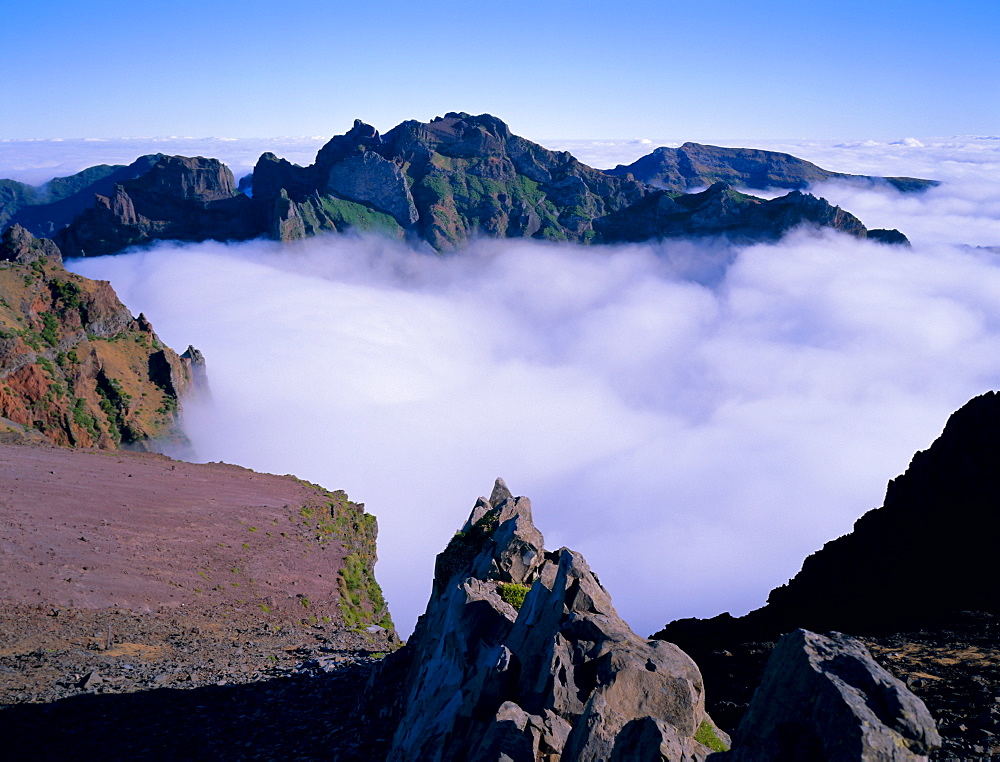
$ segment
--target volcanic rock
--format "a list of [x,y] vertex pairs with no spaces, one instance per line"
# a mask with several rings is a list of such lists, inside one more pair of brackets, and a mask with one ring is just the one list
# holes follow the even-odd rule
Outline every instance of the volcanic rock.
[[[738,243],[772,240],[797,225],[828,227],[863,238],[868,232],[855,216],[799,190],[820,179],[845,178],[784,154],[686,144],[682,149],[659,149],[630,166],[606,172],[584,165],[567,152],[554,152],[514,134],[495,116],[450,112],[427,123],[407,120],[383,135],[359,119],[345,135],[335,136],[319,150],[315,163],[303,168],[265,152],[260,158],[249,181],[244,177],[238,190],[228,169],[214,159],[154,155],[113,173],[93,170],[98,180],[75,191],[73,210],[80,211],[81,194],[97,191],[96,203],[64,228],[67,207],[54,208],[47,223],[43,218],[49,206],[33,204],[34,190],[9,181],[0,182],[0,200],[12,210],[34,208],[38,226],[54,232],[64,256],[94,256],[160,240],[197,241],[237,241],[262,236],[288,241],[328,232],[365,231],[428,244],[437,251],[458,249],[477,237],[534,239],[589,244],[653,240],[681,236],[721,236]],[[790,187],[795,193],[768,201],[735,191],[732,187]],[[888,178],[898,189],[915,190],[933,183],[909,178]],[[898,231],[876,232],[870,237],[886,242],[906,242]],[[705,185],[712,186],[702,193],[687,193]]]
[[262,233],[259,221],[255,219],[249,198],[237,192],[232,174],[219,160],[161,155],[149,170],[136,178],[116,184],[108,195],[97,195],[93,206],[75,218],[72,224],[57,233],[54,239],[66,257],[96,256],[118,252],[130,246],[143,245],[159,240],[200,241],[209,240],[246,240]]
[[686,191],[722,182],[742,188],[758,189],[777,188],[801,190],[812,184],[833,180],[868,185],[887,184],[901,192],[920,192],[940,184],[936,181],[905,177],[877,177],[853,175],[829,171],[809,162],[785,153],[749,148],[727,148],[688,142],[678,148],[660,147],[629,165],[619,165],[607,173],[622,177],[629,175],[640,181],[657,188],[675,191]]
[[723,235],[738,241],[771,240],[797,224],[826,225],[863,238],[866,229],[856,218],[820,199],[801,194],[768,202],[718,186],[703,195],[687,196],[684,188],[661,190],[624,173],[606,173],[584,165],[566,152],[553,152],[511,133],[506,124],[492,116],[451,112],[426,124],[408,120],[384,135],[359,120],[347,134],[335,137],[319,151],[315,165],[303,169],[265,154],[254,171],[253,197],[271,235],[287,240],[327,230],[376,230],[399,237],[418,237],[439,251],[460,247],[475,237],[532,237],[540,240],[609,243],[679,236]]
[[37,260],[48,260],[54,264],[62,264],[62,256],[57,246],[51,241],[47,239],[37,239],[26,229],[20,225],[14,224],[5,231],[0,239],[0,260],[14,262],[20,264],[31,264]]
[[[700,728],[714,727],[705,712],[701,677],[693,661],[673,644],[641,639],[618,616],[605,589],[580,555],[565,548],[552,552],[544,551],[542,535],[533,525],[529,500],[513,496],[499,479],[489,499],[479,498],[466,524],[437,558],[433,594],[407,646],[389,658],[369,692],[383,701],[371,714],[395,713],[397,720],[388,760],[449,760],[556,759],[597,760],[630,752],[637,718],[654,718],[665,728],[663,743],[685,749],[691,759],[704,759],[712,750],[693,739]],[[661,759],[651,755],[631,759]]]
[[78,215],[93,205],[95,195],[112,196],[117,183],[137,178],[153,167],[163,155],[155,154],[140,157],[130,165],[97,165],[70,176],[55,178],[40,186],[30,186],[10,180],[0,180],[0,228],[19,223],[37,237],[49,237],[68,225]]
[[0,415],[25,429],[33,429],[55,444],[113,449],[121,444],[145,448],[151,438],[178,436],[175,427],[179,401],[190,384],[192,359],[182,359],[162,344],[144,317],[133,318],[106,281],[93,281],[65,271],[57,245],[46,239],[36,239],[20,225],[13,225],[0,238]]
[[900,682],[878,665],[860,642],[835,632],[826,637],[800,629],[785,635],[774,649],[760,685],[734,738],[733,750],[724,758],[733,762],[794,762],[810,759],[834,762],[923,760],[942,743],[927,707]]

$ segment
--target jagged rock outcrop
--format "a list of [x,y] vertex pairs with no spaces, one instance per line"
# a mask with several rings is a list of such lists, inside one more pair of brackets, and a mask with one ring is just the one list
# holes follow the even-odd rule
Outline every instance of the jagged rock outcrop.
[[629,175],[654,187],[676,191],[687,191],[721,182],[742,188],[760,189],[775,188],[802,190],[812,184],[832,180],[868,185],[887,184],[902,192],[919,192],[940,184],[936,181],[905,177],[874,177],[833,172],[786,153],[748,148],[727,148],[688,142],[677,148],[662,147],[628,165],[619,165],[607,172],[612,175],[623,177]]
[[732,752],[718,756],[728,762],[799,762],[803,760],[824,760],[828,762],[907,762],[924,759],[942,743],[934,721],[923,702],[875,662],[861,643],[837,632],[826,636],[800,629],[785,635],[772,653],[766,670],[748,711],[735,734]]
[[131,246],[142,245],[158,240],[197,241],[212,240],[246,240],[262,233],[249,198],[237,192],[234,179],[229,169],[218,160],[199,157],[158,156],[154,165],[139,177],[119,183],[106,195],[97,195],[94,205],[76,217],[72,224],[56,233],[54,239],[65,257],[96,256],[115,253]]
[[11,180],[0,180],[0,228],[19,223],[37,237],[50,237],[69,224],[79,214],[94,205],[95,194],[108,196],[113,195],[116,184],[139,177],[153,167],[163,155],[156,154],[141,156],[129,165],[97,165],[69,176],[56,178],[40,186],[31,186]]
[[[660,747],[678,751],[686,759],[704,759],[713,750],[694,739],[695,735],[718,744],[724,743],[705,712],[701,677],[693,661],[672,643],[648,641],[636,635],[616,613],[607,593],[579,553],[563,548],[552,553],[544,549],[542,535],[533,525],[529,500],[513,496],[499,479],[489,499],[480,498],[466,523],[437,559],[433,594],[406,647],[389,657],[369,693],[382,699],[398,690],[389,760],[597,760],[604,759],[661,760]],[[638,747],[653,750],[636,757]]]
[[46,262],[59,265],[63,264],[60,250],[51,240],[35,238],[30,232],[20,225],[15,224],[5,230],[0,240],[0,260],[29,265],[36,261]]
[[141,449],[152,438],[178,436],[175,427],[179,400],[191,383],[192,365],[198,365],[195,354],[185,360],[163,345],[144,316],[133,318],[107,282],[90,280],[64,270],[58,247],[47,239],[35,239],[27,229],[14,225],[0,237],[0,416],[21,426],[38,431],[54,444],[114,448],[122,444]]
[[[424,242],[439,252],[459,248],[478,237],[535,239],[589,244],[633,242],[681,236],[722,236],[741,243],[775,239],[798,224],[827,227],[890,244],[907,242],[899,231],[868,231],[857,218],[819,198],[798,191],[768,201],[733,190],[733,184],[802,188],[815,178],[839,176],[786,155],[781,166],[798,167],[798,182],[794,170],[765,172],[748,169],[761,153],[716,149],[711,162],[669,185],[663,172],[602,171],[583,164],[567,152],[552,151],[511,133],[506,123],[492,116],[452,112],[428,122],[405,121],[383,135],[359,119],[345,135],[336,136],[319,150],[315,163],[303,168],[267,152],[260,157],[251,178],[237,188],[228,169],[216,160],[156,155],[101,177],[72,196],[75,210],[86,191],[98,191],[95,204],[80,213],[68,227],[62,227],[67,206],[52,221],[35,220],[45,231],[57,230],[55,239],[65,256],[92,256],[157,241],[244,240],[260,236],[289,241],[326,232],[369,231],[399,239]],[[28,209],[32,188],[0,183],[0,203],[7,193],[10,209]],[[670,149],[659,149],[636,165],[663,162]],[[896,177],[898,187],[914,188],[930,182]],[[686,193],[710,179],[711,187],[700,193]],[[49,207],[30,206],[39,216]],[[151,162],[146,171],[135,174],[144,162]]]

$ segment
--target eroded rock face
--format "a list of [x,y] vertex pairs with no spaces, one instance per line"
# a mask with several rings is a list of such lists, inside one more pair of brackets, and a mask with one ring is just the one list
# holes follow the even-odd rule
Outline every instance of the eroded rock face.
[[30,264],[37,260],[50,260],[54,263],[62,264],[61,252],[53,242],[47,239],[37,239],[26,229],[22,225],[14,224],[5,231],[0,239],[0,260],[14,262],[18,264]]
[[262,222],[255,216],[250,198],[237,192],[232,172],[217,159],[158,155],[154,164],[140,176],[117,183],[106,195],[98,194],[94,197],[93,206],[79,214],[70,225],[56,233],[55,241],[66,257],[93,256],[115,253],[131,246],[144,245],[160,240],[196,241],[213,240],[243,240],[263,234]]
[[[824,200],[798,191],[816,180],[845,177],[787,155],[749,149],[725,149],[687,144],[679,149],[660,148],[632,165],[605,172],[585,165],[567,152],[552,151],[514,134],[496,116],[451,112],[427,122],[405,121],[383,135],[359,119],[347,133],[333,137],[318,153],[314,164],[303,168],[265,152],[260,158],[249,181],[236,186],[228,169],[215,159],[157,155],[145,157],[126,168],[94,167],[77,176],[51,181],[46,192],[62,200],[40,204],[41,190],[0,179],[0,223],[21,221],[30,230],[52,235],[66,257],[107,254],[159,240],[196,241],[238,241],[262,236],[288,241],[328,232],[372,232],[446,251],[460,248],[477,238],[530,238],[591,244],[654,240],[682,236],[720,236],[736,243],[773,240],[795,226],[825,227],[887,243],[906,243],[899,231],[868,231],[858,219]],[[935,183],[911,178],[861,178],[865,183],[890,184],[901,190],[919,190]],[[736,187],[786,187],[794,192],[770,201],[735,191]],[[709,185],[708,191],[688,192]]]
[[[648,641],[636,635],[616,613],[608,594],[582,557],[572,550],[544,551],[542,535],[533,525],[529,500],[513,496],[499,479],[489,499],[479,498],[466,524],[437,558],[434,592],[407,646],[387,664],[386,675],[393,674],[392,660],[408,661],[398,721],[388,758],[394,760],[549,760],[647,759],[662,759],[660,755],[630,756],[639,738],[651,749],[684,749],[689,759],[703,759],[712,751],[692,738],[706,721],[701,675],[691,659],[671,643]],[[634,721],[652,717],[654,725],[637,728]],[[373,690],[391,690],[384,682]]]
[[835,632],[826,637],[800,629],[783,636],[773,652],[762,681],[735,736],[733,750],[725,758],[730,762],[796,762],[815,759],[836,762],[925,760],[941,743],[934,721],[923,702],[875,662],[863,645],[849,637]]
[[120,445],[144,449],[153,438],[180,436],[175,427],[179,401],[189,387],[196,357],[180,357],[163,345],[144,316],[133,318],[107,281],[93,281],[65,271],[58,247],[48,239],[37,239],[23,227],[14,224],[0,237],[0,415],[20,426],[36,431],[55,444],[113,449]]

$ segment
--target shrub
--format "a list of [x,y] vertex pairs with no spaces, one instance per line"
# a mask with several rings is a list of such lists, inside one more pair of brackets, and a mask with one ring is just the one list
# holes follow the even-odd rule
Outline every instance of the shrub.
[[497,589],[501,599],[516,609],[520,609],[529,590],[530,586],[512,582],[499,583]]
[[694,736],[694,740],[718,752],[724,752],[730,750],[723,741],[717,736],[713,727],[710,722],[706,718],[700,725]]

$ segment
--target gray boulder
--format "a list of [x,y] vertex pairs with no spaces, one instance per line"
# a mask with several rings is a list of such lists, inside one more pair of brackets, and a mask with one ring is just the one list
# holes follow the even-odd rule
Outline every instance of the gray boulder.
[[923,702],[875,662],[861,643],[837,632],[826,636],[800,629],[783,636],[773,652],[762,680],[734,737],[734,749],[726,756],[727,762],[776,762],[812,759],[836,762],[925,760],[941,743],[934,721]]

